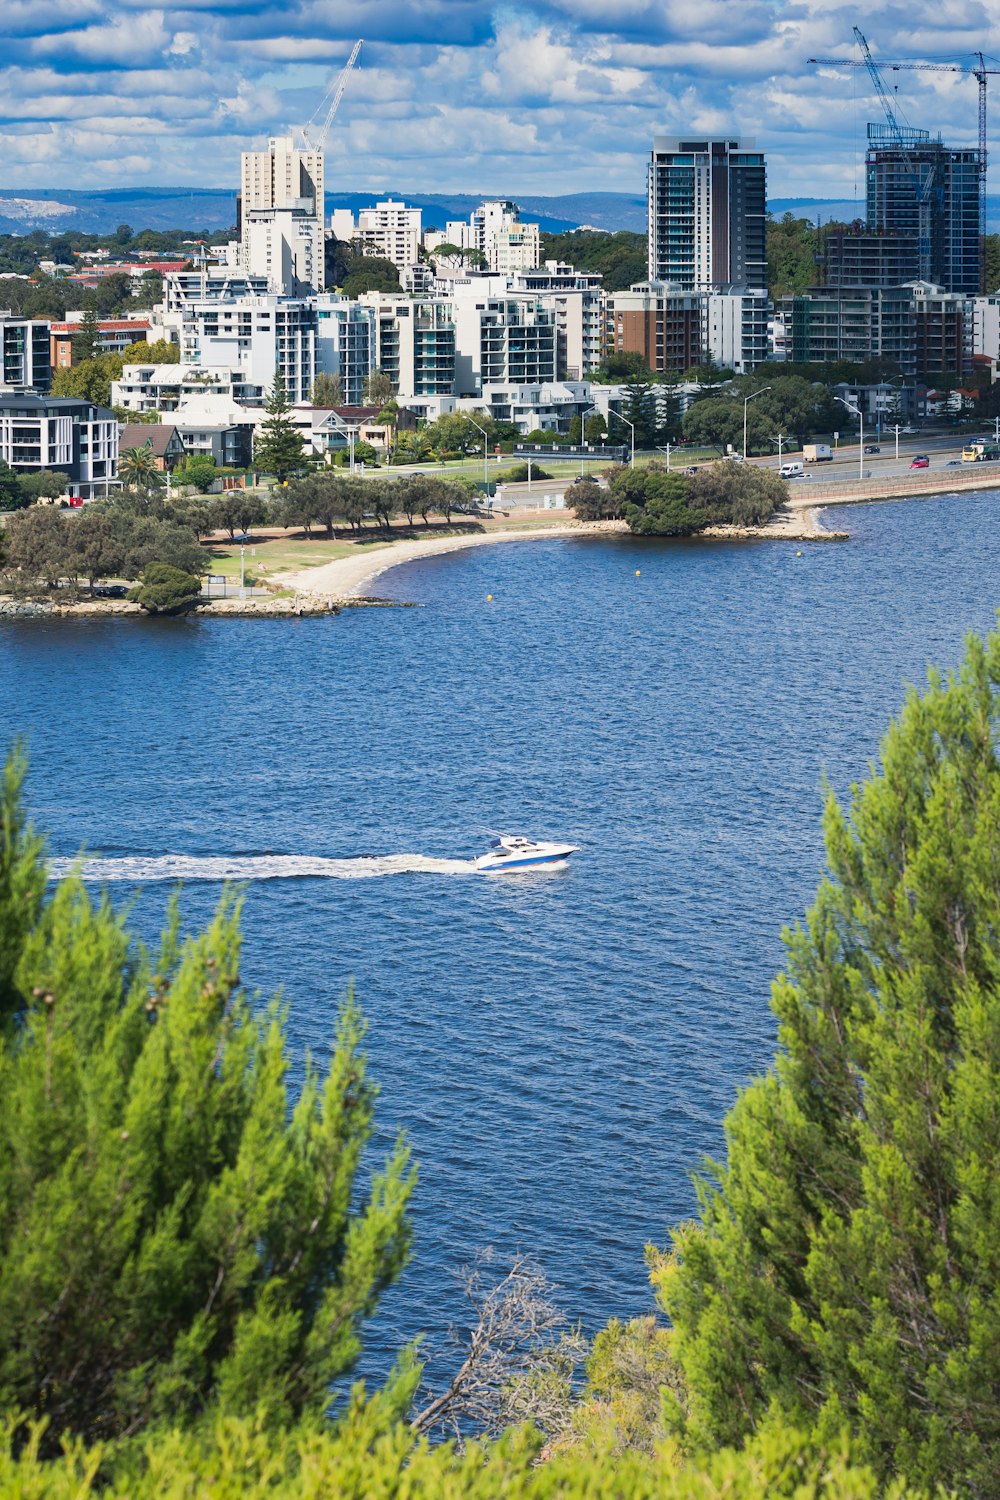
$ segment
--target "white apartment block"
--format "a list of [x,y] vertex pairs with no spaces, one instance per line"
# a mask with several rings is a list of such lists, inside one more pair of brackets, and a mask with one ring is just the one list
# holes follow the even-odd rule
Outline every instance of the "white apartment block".
[[491,272],[505,274],[537,267],[540,254],[540,238],[538,224],[521,223],[518,205],[508,200],[487,200],[475,210],[468,221],[448,221],[444,234],[436,231],[424,239],[428,251],[445,242],[465,250],[479,250],[485,258],[487,267]]
[[164,279],[164,307],[154,312],[158,334],[175,342],[180,348],[182,364],[229,371],[235,400],[255,400],[254,390],[271,387],[276,365],[281,366],[292,401],[308,400],[317,372],[341,376],[344,402],[360,403],[365,380],[374,367],[374,318],[372,310],[332,292],[296,300],[273,296],[266,291],[266,277],[247,277],[241,272],[222,267],[200,272],[171,274]]
[[558,335],[557,356],[557,378],[561,381],[581,380],[600,364],[603,354],[604,330],[608,306],[608,296],[602,289],[602,277],[597,273],[579,272],[565,263],[549,260],[543,267],[517,272],[510,279],[511,290],[533,292],[555,309]]
[[701,294],[702,310],[702,358],[712,360],[718,367],[732,369],[739,374],[750,373],[769,358],[769,300],[766,288],[727,288]]
[[305,213],[322,219],[324,212],[324,160],[322,152],[297,149],[291,137],[270,138],[267,151],[241,153],[241,200],[243,213],[258,210],[287,209]]
[[343,404],[358,405],[362,401],[365,382],[375,368],[376,343],[374,314],[371,308],[328,292],[316,300],[317,329],[316,340],[316,372],[340,376]]
[[111,384],[111,404],[139,413],[173,413],[194,399],[205,397],[223,398],[231,404],[260,404],[265,396],[265,387],[247,381],[238,369],[195,364],[183,365],[178,364],[164,365],[135,363],[124,365],[120,379]]
[[248,276],[235,264],[205,267],[198,271],[166,273],[163,279],[163,301],[149,315],[154,326],[162,327],[161,313],[179,311],[196,301],[226,302],[249,295],[266,295],[268,291],[267,280],[265,276]]
[[86,500],[106,495],[117,474],[119,428],[117,420],[110,410],[77,398],[55,398],[26,394],[0,394],[0,459],[21,474],[50,470],[67,474],[69,494]]
[[556,381],[558,337],[556,311],[536,295],[498,289],[491,292],[486,278],[456,284],[448,298],[413,299],[375,292],[363,294],[362,303],[372,309],[375,318],[376,364],[392,380],[401,402],[411,407],[416,397],[447,396],[478,399],[486,386],[505,385],[532,386]]
[[500,227],[493,236],[487,240],[486,256],[490,270],[502,274],[510,274],[523,269],[530,269],[538,264],[540,253],[539,225],[535,224],[523,224],[519,222]]
[[377,203],[374,207],[359,210],[357,222],[349,210],[335,210],[331,216],[331,229],[338,240],[360,243],[365,254],[391,260],[401,272],[418,263],[422,220],[421,209],[410,208],[401,201],[389,199]]
[[977,297],[973,302],[973,354],[986,357],[995,362],[1000,361],[1000,291],[990,295]]
[[324,161],[322,152],[297,149],[290,137],[271,138],[267,151],[241,154],[241,191],[239,216],[241,268],[249,275],[266,277],[269,291],[294,297],[324,290]]
[[602,278],[598,273],[581,272],[564,263],[549,260],[544,266],[501,275],[442,265],[431,285],[421,285],[420,291],[447,298],[470,294],[501,296],[508,291],[522,294],[529,293],[555,312],[557,329],[557,381],[579,380],[599,365],[602,357],[608,298],[601,288]]
[[295,297],[299,297],[322,291],[325,283],[324,232],[320,218],[285,209],[244,212],[242,220],[241,261],[246,275],[265,278],[269,292]]
[[456,338],[455,382],[457,395],[478,396],[486,386],[515,384],[524,386],[551,383],[556,380],[557,356],[556,312],[535,296],[511,293],[485,297],[473,287],[467,295],[456,295],[453,302]]
[[165,333],[180,347],[182,365],[196,365],[239,372],[246,384],[266,389],[272,385],[276,369],[281,371],[292,403],[307,399],[317,373],[317,298],[292,298],[254,293],[230,298],[187,296],[176,310],[158,314]]
[[430,422],[445,414],[465,411],[473,416],[484,411],[496,421],[512,422],[522,435],[539,430],[566,433],[573,417],[586,411],[592,405],[591,386],[582,382],[558,382],[541,385],[500,385],[484,387],[481,396],[474,398],[439,395],[408,398],[405,404],[418,418]]
[[411,298],[394,294],[371,292],[360,297],[362,306],[370,309],[373,320],[373,346],[375,365],[391,379],[402,404],[409,406],[411,396],[453,396],[455,391],[456,336],[454,310],[450,301],[438,298]]

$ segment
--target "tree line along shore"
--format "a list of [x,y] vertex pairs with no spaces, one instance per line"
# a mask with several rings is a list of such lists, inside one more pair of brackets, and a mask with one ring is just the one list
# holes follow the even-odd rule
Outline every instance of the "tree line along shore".
[[[378,532],[386,537],[403,534],[393,519],[404,518],[408,535],[419,521],[425,532],[436,517],[450,527],[455,516],[476,516],[476,500],[468,487],[419,472],[401,479],[359,478],[323,471],[291,481],[270,496],[240,489],[213,498],[177,492],[168,499],[162,486],[144,480],[77,512],[37,504],[10,514],[0,532],[0,589],[16,597],[58,592],[63,602],[110,579],[137,583],[136,600],[144,606],[157,598],[160,610],[189,607],[201,593],[200,577],[211,569],[211,537],[221,531],[232,540],[258,526],[280,526],[307,539]],[[639,469],[616,468],[603,484],[593,479],[578,479],[566,491],[567,510],[583,522],[622,518],[637,535],[691,535],[717,525],[760,526],[786,501],[784,486],[772,473],[725,462],[705,466],[692,476],[669,472],[655,461]],[[152,592],[166,584],[168,568],[176,597]]]

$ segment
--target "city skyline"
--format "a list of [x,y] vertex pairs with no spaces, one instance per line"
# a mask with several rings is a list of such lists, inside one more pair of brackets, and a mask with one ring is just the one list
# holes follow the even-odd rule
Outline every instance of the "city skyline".
[[[545,0],[484,10],[469,0],[420,0],[379,6],[307,0],[287,7],[236,0],[185,0],[169,11],[133,0],[76,0],[71,12],[46,0],[0,0],[0,31],[6,63],[0,120],[4,157],[0,191],[149,184],[221,188],[235,182],[240,153],[308,121],[360,35],[366,42],[327,144],[328,189],[525,193],[644,189],[649,143],[654,134],[695,131],[752,134],[769,158],[769,192],[776,197],[856,198],[864,213],[864,122],[880,117],[865,70],[807,67],[807,56],[854,56],[851,6],[816,1],[620,0],[609,30],[607,8],[593,0]],[[971,61],[965,54],[990,42],[988,5],[918,2],[869,6],[863,23],[876,57]],[[975,144],[977,90],[972,79],[946,73],[888,74],[906,119],[958,145]]]

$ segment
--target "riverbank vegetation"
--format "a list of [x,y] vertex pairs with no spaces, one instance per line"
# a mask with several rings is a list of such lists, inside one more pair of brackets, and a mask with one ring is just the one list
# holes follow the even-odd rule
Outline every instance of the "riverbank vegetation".
[[156,509],[133,506],[126,495],[115,500],[94,504],[77,512],[48,507],[20,511],[9,517],[4,528],[5,556],[0,562],[0,589],[20,593],[54,589],[67,582],[76,588],[85,581],[92,591],[95,584],[108,579],[138,580],[149,563],[161,563],[198,576],[206,570],[207,558],[194,528],[180,519],[181,513],[171,508]]
[[593,481],[577,481],[567,493],[567,505],[572,505],[579,520],[595,520],[622,515],[636,535],[689,536],[714,526],[757,527],[765,524],[787,498],[784,483],[769,470],[725,460],[699,467],[692,475],[680,473],[654,461],[642,468],[622,468],[610,473],[606,489]]
[[[248,999],[240,974],[239,901],[228,894],[205,932],[184,938],[175,901],[156,954],[145,954],[106,899],[94,901],[76,875],[47,888],[42,841],[25,822],[22,755],[9,758],[0,804],[0,1411],[8,1420],[0,1451],[0,1492],[42,1497],[348,1496],[664,1500],[869,1500],[938,1495],[993,1496],[1000,1458],[997,1222],[1000,1218],[1000,896],[995,869],[1000,830],[1000,633],[970,644],[960,671],[911,696],[883,742],[880,764],[844,810],[830,797],[824,820],[828,872],[803,923],[787,936],[788,966],[771,993],[779,1030],[774,1066],[742,1093],[726,1119],[727,1159],[702,1175],[696,1216],[646,1259],[662,1313],[610,1324],[588,1345],[552,1309],[545,1285],[523,1265],[473,1295],[472,1327],[451,1376],[424,1391],[420,1350],[404,1347],[381,1386],[347,1391],[369,1318],[410,1254],[407,1210],[415,1179],[401,1140],[382,1166],[368,1166],[375,1107],[357,1005],[345,1000],[328,1068],[307,1064],[302,1092],[291,1104],[282,1006]],[[427,1445],[449,1427],[461,1440]]]
[[80,590],[115,580],[130,582],[146,578],[149,566],[157,563],[196,577],[211,571],[227,572],[226,559],[216,560],[218,533],[225,532],[232,542],[259,526],[285,529],[283,560],[292,569],[303,566],[296,534],[310,542],[320,537],[387,538],[419,528],[423,532],[442,519],[450,531],[457,517],[475,516],[480,489],[466,477],[447,480],[433,474],[414,474],[399,480],[352,477],[333,471],[320,471],[304,479],[294,479],[270,495],[238,488],[209,498],[175,491],[169,500],[157,475],[107,498],[73,510],[35,506],[9,515],[0,531],[0,591],[24,596],[57,590],[64,603]]

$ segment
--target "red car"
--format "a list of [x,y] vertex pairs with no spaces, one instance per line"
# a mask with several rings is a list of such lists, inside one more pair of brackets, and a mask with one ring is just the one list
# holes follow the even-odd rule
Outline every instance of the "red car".
[[914,457],[909,466],[911,469],[924,468],[929,468],[929,459],[927,456],[919,455]]

